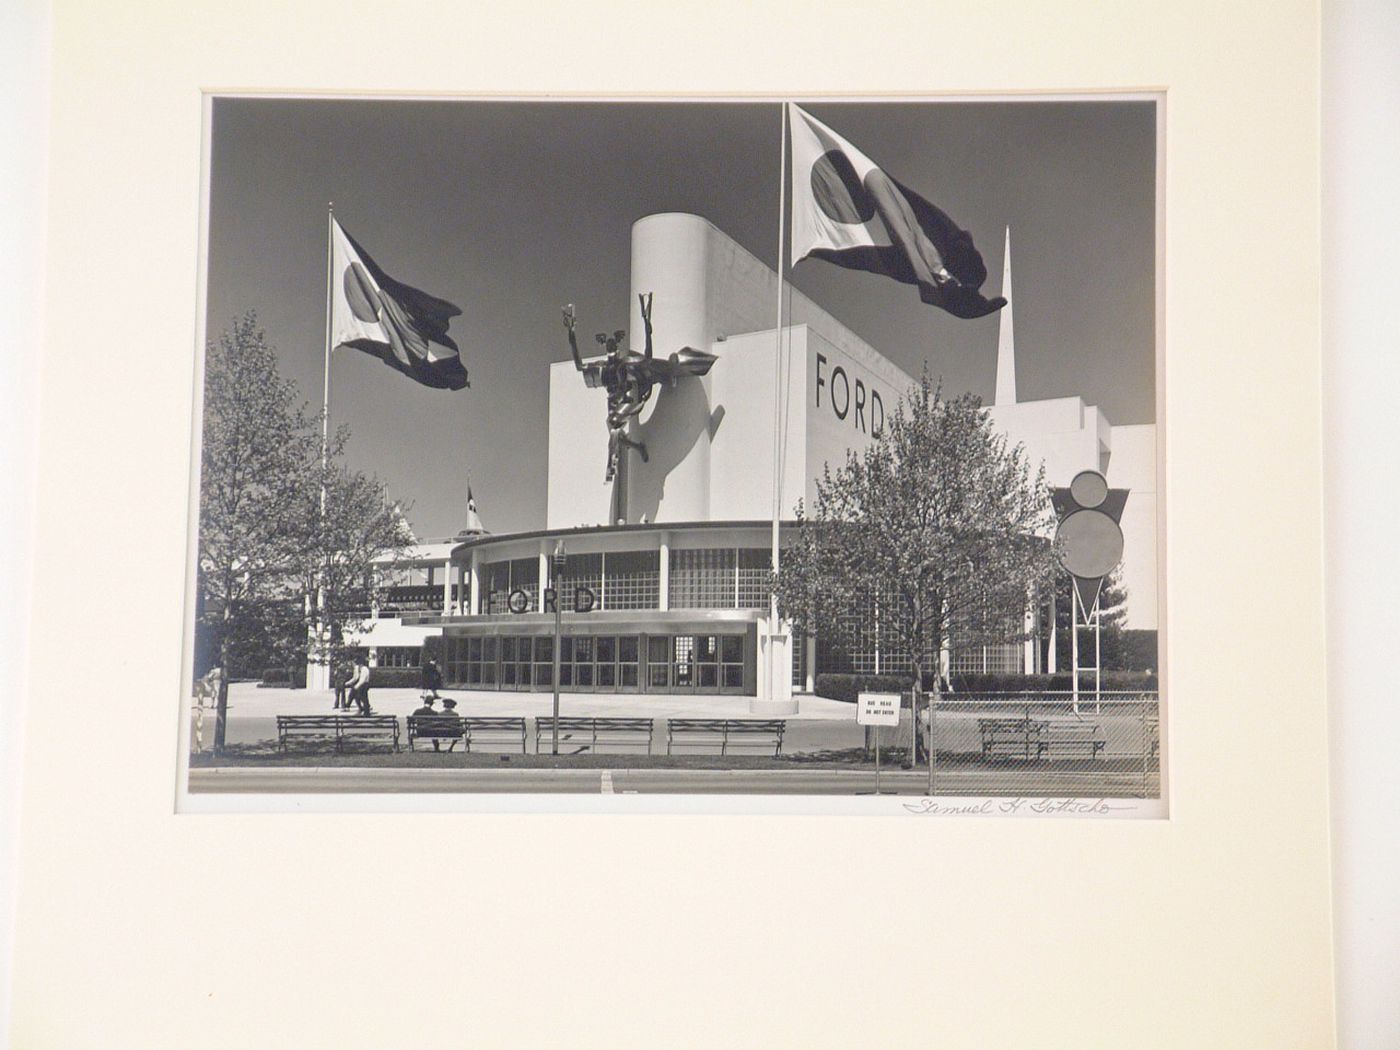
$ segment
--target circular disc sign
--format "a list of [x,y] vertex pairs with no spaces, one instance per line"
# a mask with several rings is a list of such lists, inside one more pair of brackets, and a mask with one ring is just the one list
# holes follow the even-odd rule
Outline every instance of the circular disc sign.
[[1093,470],[1085,470],[1076,475],[1070,483],[1070,494],[1081,508],[1090,509],[1100,506],[1108,496],[1108,485],[1103,475]]
[[1119,564],[1123,552],[1124,540],[1121,528],[1107,515],[1098,510],[1077,510],[1061,520],[1056,533],[1059,561],[1066,570],[1075,576],[1090,578],[1106,576]]

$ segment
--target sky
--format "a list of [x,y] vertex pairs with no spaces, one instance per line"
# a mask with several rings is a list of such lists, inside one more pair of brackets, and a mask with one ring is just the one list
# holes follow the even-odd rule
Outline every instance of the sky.
[[[630,227],[640,217],[669,210],[701,214],[771,266],[777,259],[781,109],[777,103],[413,101],[221,98],[212,105],[207,338],[214,339],[245,311],[255,310],[285,374],[319,410],[324,358],[327,208],[389,275],[460,306],[450,328],[470,375],[471,388],[455,392],[424,388],[363,352],[337,350],[331,365],[331,423],[349,428],[348,463],[380,478],[422,537],[449,536],[462,527],[469,480],[485,527],[498,534],[544,527],[547,476],[548,364],[570,358],[559,308],[575,302],[582,338],[628,325]],[[1000,291],[1005,229],[1011,230],[1018,397],[1023,400],[1080,395],[1116,424],[1155,422],[1154,296],[1156,135],[1154,105],[1139,101],[826,102],[802,104],[894,177],[950,214],[974,239],[990,271],[983,293]],[[913,376],[927,366],[952,394],[969,391],[992,400],[999,324],[996,316],[965,322],[922,303],[914,286],[807,259],[791,269],[791,283]],[[603,420],[580,440],[607,441]]]

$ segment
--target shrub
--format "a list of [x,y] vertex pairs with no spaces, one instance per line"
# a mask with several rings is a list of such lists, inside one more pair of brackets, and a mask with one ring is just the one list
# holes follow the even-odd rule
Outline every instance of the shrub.
[[430,635],[424,639],[420,663],[425,665],[430,659],[436,662],[441,670],[445,667],[444,650],[444,640],[442,635]]
[[[952,676],[951,684],[953,692],[1069,692],[1073,689],[1072,675],[1068,671],[1054,674],[956,674]],[[1100,679],[1101,690],[1110,691],[1155,691],[1158,687],[1156,676],[1150,673],[1126,671],[1102,671]],[[1093,678],[1085,676],[1091,684]]]
[[306,687],[306,675],[305,666],[289,668],[269,668],[264,670],[258,684],[260,688],[267,687],[276,687],[297,689]]
[[421,668],[412,668],[371,667],[369,684],[371,688],[418,688],[421,682]]
[[816,675],[814,685],[815,695],[848,703],[857,703],[859,692],[898,692],[902,694],[911,689],[913,678],[908,675],[875,675],[821,673]]

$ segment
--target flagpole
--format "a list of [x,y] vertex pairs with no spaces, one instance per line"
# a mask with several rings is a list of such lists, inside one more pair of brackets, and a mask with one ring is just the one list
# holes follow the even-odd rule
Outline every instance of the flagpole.
[[[770,560],[773,573],[779,572],[783,436],[782,432],[783,376],[782,362],[784,273],[785,269],[784,242],[786,230],[787,190],[787,141],[788,103],[784,102],[781,109],[779,226],[777,244],[777,297],[775,331],[773,477],[771,538]],[[778,634],[778,605],[776,588],[770,594],[769,638],[766,665],[768,701],[776,704],[777,665],[774,649]]]
[[[330,375],[331,351],[331,324],[333,280],[333,225],[334,221],[333,202],[328,202],[326,270],[325,327],[323,381],[322,449],[322,464],[323,474],[328,462]],[[321,494],[321,510],[324,514],[326,496],[323,479]]]
[[[327,494],[326,479],[329,455],[329,415],[333,270],[333,233],[334,215],[333,202],[328,202],[327,221],[326,281],[323,377],[323,398],[320,489],[319,494],[319,517],[323,530],[327,507]],[[317,611],[315,631],[317,643],[325,643],[325,571],[323,567],[316,594]],[[327,687],[335,688],[330,661],[330,654],[328,650],[319,655],[325,663]]]

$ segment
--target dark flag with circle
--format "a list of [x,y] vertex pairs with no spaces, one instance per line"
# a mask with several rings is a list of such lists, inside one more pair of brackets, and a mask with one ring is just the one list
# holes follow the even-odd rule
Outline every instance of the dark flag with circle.
[[792,104],[792,264],[811,256],[842,266],[877,273],[917,286],[922,300],[960,318],[977,318],[997,311],[1008,302],[1004,297],[987,298],[979,291],[987,276],[987,268],[968,231],[959,227],[946,213],[885,173],[846,140],[796,106]]
[[470,383],[457,346],[447,333],[450,320],[462,312],[453,304],[398,281],[386,274],[337,221],[332,221],[331,347],[350,347],[375,356],[425,386],[459,391]]

